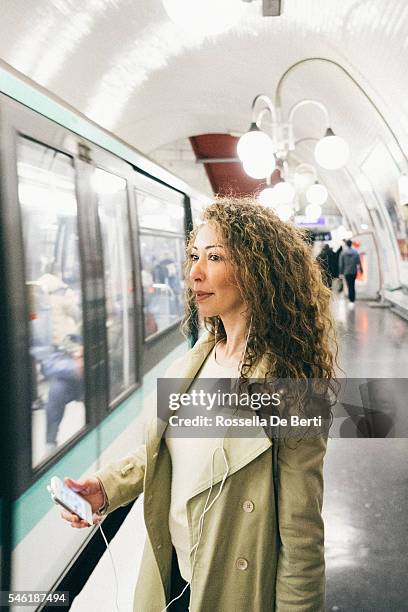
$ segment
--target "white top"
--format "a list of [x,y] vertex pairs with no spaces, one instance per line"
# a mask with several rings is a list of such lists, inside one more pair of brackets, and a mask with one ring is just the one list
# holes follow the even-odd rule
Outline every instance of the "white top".
[[[181,575],[188,583],[191,579],[191,560],[190,551],[195,542],[190,542],[190,538],[187,515],[187,502],[198,483],[204,470],[208,468],[208,475],[210,479],[212,454],[216,448],[222,446],[222,437],[212,438],[195,438],[171,437],[167,435],[169,427],[165,431],[165,441],[171,456],[172,466],[171,501],[169,516],[169,528],[173,545],[176,551]],[[196,377],[197,378],[238,378],[238,366],[226,367],[220,366],[215,360],[213,348]],[[180,416],[187,416],[189,408],[180,407],[176,413]],[[194,388],[194,381],[189,390],[190,393]]]

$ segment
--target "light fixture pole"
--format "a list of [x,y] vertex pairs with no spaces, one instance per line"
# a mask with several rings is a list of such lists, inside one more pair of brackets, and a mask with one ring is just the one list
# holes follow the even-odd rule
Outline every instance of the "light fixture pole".
[[318,164],[326,169],[334,170],[342,167],[347,163],[349,156],[349,148],[346,142],[340,137],[335,135],[330,125],[330,119],[328,110],[325,104],[320,101],[313,99],[303,99],[293,105],[289,112],[288,119],[288,123],[290,131],[289,150],[293,150],[295,146],[294,142],[293,125],[294,116],[299,109],[307,105],[313,105],[318,107],[324,114],[326,123],[326,127],[324,137],[319,140],[315,148],[315,158]]
[[[254,99],[251,105],[252,117],[251,125],[256,125],[259,130],[262,124],[263,119],[268,112],[272,121],[272,131],[271,136],[274,143],[276,144],[276,131],[278,123],[277,111],[274,105],[269,97],[265,94],[258,94]],[[262,102],[265,107],[257,111],[258,102]]]
[[[270,113],[272,120],[272,125],[276,126],[277,122],[277,118],[275,109],[269,97],[264,94],[261,94],[256,96],[252,103],[252,114],[251,123],[248,131],[242,135],[238,142],[237,149],[238,156],[243,163],[243,167],[246,173],[250,176],[257,179],[269,177],[275,168],[275,147],[273,134],[272,138],[264,131],[259,127],[266,112]],[[259,101],[263,103],[264,107],[258,112],[256,108]]]
[[295,147],[293,129],[293,120],[297,110],[307,105],[311,104],[316,106],[324,113],[326,125],[325,134],[330,127],[330,122],[329,113],[327,108],[322,102],[312,99],[303,99],[298,102],[292,106],[289,112],[288,117],[288,121],[290,132],[290,141],[289,150],[294,150]]
[[[251,106],[252,114],[251,123],[248,131],[239,140],[237,148],[238,157],[243,161],[245,172],[255,178],[263,178],[273,171],[272,165],[267,163],[267,158],[272,159],[273,154],[278,159],[285,160],[289,151],[293,151],[295,147],[293,121],[296,112],[305,105],[315,105],[324,113],[326,129],[324,135],[315,147],[315,157],[318,164],[324,168],[333,170],[342,167],[348,162],[349,150],[347,143],[341,138],[335,135],[331,129],[328,109],[322,102],[312,99],[302,99],[290,109],[287,122],[281,121],[282,115],[281,108],[275,106],[266,94],[259,94],[254,99]],[[266,113],[269,113],[272,122],[271,137],[264,131],[260,129]],[[263,108],[259,109],[259,103],[263,103]]]
[[358,81],[350,73],[344,66],[332,59],[319,57],[310,57],[301,60],[290,66],[283,74],[279,80],[276,90],[275,97],[275,108],[281,108],[281,94],[283,85],[289,74],[301,65],[311,62],[320,62],[333,65],[343,72],[354,84],[369,102],[376,112],[387,128],[397,146],[406,165],[408,168],[408,158],[396,134],[384,115],[375,102]]

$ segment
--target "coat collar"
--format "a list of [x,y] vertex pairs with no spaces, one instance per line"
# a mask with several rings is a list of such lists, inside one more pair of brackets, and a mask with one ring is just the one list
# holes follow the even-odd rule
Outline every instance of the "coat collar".
[[[238,436],[240,428],[232,426],[227,430],[223,443],[225,453],[228,463],[228,475],[234,473],[270,447],[272,443],[261,425],[251,428],[251,438],[243,438]],[[214,337],[208,333],[199,340],[196,344],[187,354],[185,358],[179,366],[178,376],[180,380],[179,394],[186,392],[202,365],[214,346]],[[150,459],[154,463],[167,426],[169,422],[158,419],[154,421],[148,432],[147,448],[148,464]],[[221,450],[214,455],[213,485],[217,484],[224,476],[226,469],[225,459]],[[196,495],[210,486],[211,482],[210,471],[206,466],[192,495]],[[266,371],[265,357],[252,369],[251,378],[263,378]],[[223,441],[220,437],[220,448]]]
[[[214,336],[208,332],[199,339],[199,340],[187,354],[179,367],[177,378],[180,378],[180,384],[177,392],[181,394],[187,391],[192,381],[196,376],[207,357],[214,347]],[[253,367],[249,377],[253,379],[263,379],[267,370],[266,358],[264,357]],[[163,436],[168,424],[167,421],[158,420],[157,433],[160,438]]]

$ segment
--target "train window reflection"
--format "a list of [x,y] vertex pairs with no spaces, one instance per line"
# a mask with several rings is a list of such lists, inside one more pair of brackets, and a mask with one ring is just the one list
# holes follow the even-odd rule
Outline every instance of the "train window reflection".
[[202,223],[202,213],[206,206],[206,202],[196,199],[192,197],[190,200],[192,217],[193,225],[194,229],[196,227]]
[[174,236],[158,236],[142,233],[140,237],[142,268],[142,280],[144,304],[144,317],[145,339],[167,328],[179,320],[183,313],[183,291],[184,287],[182,271],[184,259],[184,239]]
[[20,136],[18,143],[18,190],[21,209],[24,247],[26,280],[29,308],[32,417],[32,466],[36,466],[58,447],[82,429],[85,423],[82,324],[81,277],[78,236],[77,203],[75,189],[75,171],[70,157],[46,146]]
[[142,228],[147,228],[155,230],[161,230],[180,233],[184,233],[184,209],[182,205],[178,203],[169,202],[163,199],[141,191],[137,191],[137,198],[139,225]]
[[159,193],[157,185],[153,185],[150,193],[140,190],[136,190],[136,195],[140,234],[140,250],[142,269],[141,273],[142,277],[144,312],[144,339],[149,338],[169,327],[181,319],[183,312],[183,268],[185,255],[184,228],[184,209],[182,196],[171,190],[163,187]]
[[98,198],[98,210],[101,230],[104,261],[106,306],[107,318],[108,359],[109,367],[109,396],[111,402],[136,382],[135,359],[135,332],[134,289],[131,259],[127,193],[127,185],[124,179],[101,169],[95,169],[93,176],[92,183]]

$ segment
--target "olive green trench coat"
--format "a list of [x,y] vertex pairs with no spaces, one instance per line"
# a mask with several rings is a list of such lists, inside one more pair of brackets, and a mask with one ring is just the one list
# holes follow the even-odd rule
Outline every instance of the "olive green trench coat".
[[[321,515],[323,491],[323,460],[327,441],[322,437],[304,440],[294,450],[279,443],[278,466],[279,481],[278,518],[275,509],[272,462],[272,443],[260,425],[255,436],[249,438],[225,437],[224,444],[230,467],[221,495],[206,515],[191,585],[190,612],[316,612],[324,610],[325,573],[324,558],[324,529]],[[130,502],[144,492],[144,517],[147,530],[147,537],[134,598],[134,612],[161,612],[170,601],[170,589],[172,546],[168,524],[171,486],[171,458],[163,437],[165,425],[157,427],[163,421],[154,421],[148,429],[145,443],[133,454],[97,472],[106,492],[109,512]],[[199,522],[211,484],[208,469],[204,469],[199,483],[187,503],[191,547],[197,542]],[[213,337],[207,334],[177,364],[177,374],[171,376],[186,379],[193,379],[214,345]],[[220,452],[215,455],[214,485],[222,480],[226,468]],[[264,377],[262,361],[252,374],[253,379]],[[219,492],[216,485],[212,494]]]

